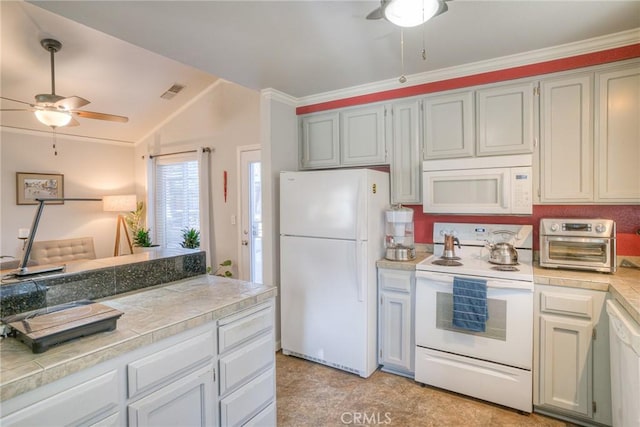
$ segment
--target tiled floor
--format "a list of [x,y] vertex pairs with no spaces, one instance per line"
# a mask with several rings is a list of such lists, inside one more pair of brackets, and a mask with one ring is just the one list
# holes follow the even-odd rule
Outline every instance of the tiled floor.
[[571,424],[536,414],[521,415],[516,411],[431,387],[422,386],[410,379],[378,371],[366,380],[355,375],[297,358],[283,355],[279,352],[276,357],[277,371],[277,418],[279,427],[367,425],[418,426],[550,426],[564,427]]

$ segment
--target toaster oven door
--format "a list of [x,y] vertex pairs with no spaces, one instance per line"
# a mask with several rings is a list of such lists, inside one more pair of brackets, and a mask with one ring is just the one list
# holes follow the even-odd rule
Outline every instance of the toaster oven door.
[[615,268],[615,240],[610,238],[585,238],[575,237],[545,236],[541,248],[541,266],[575,268],[600,271],[609,271]]

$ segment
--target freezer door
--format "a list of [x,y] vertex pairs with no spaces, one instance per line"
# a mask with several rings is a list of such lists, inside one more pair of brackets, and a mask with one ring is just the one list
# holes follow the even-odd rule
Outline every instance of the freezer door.
[[[375,314],[375,293],[370,291],[366,285],[366,277],[362,277],[363,269],[357,266],[358,243],[351,241],[282,236],[281,241],[281,340],[284,353],[297,355],[367,377],[375,370],[375,316],[370,316],[370,311]],[[366,260],[366,253],[360,259]]]
[[365,198],[366,174],[364,170],[334,170],[330,171],[286,172],[280,173],[280,233],[284,235],[366,240],[367,211]]

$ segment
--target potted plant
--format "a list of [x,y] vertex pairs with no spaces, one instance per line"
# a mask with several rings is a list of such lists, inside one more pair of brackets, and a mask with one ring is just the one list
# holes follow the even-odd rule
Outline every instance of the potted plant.
[[138,248],[138,252],[148,250],[151,248],[157,247],[160,245],[153,245],[150,235],[150,229],[140,228],[134,233],[133,239],[134,247]]
[[232,261],[230,260],[226,260],[221,263],[220,263],[218,267],[213,274],[217,276],[223,277],[227,277],[229,278],[233,276],[233,272],[229,269],[232,267]]
[[200,232],[194,228],[184,228],[182,231],[183,241],[181,244],[182,248],[195,249],[200,247]]
[[137,203],[136,210],[130,212],[126,215],[125,220],[133,236],[137,235],[138,230],[142,228],[144,219],[144,203],[141,201]]

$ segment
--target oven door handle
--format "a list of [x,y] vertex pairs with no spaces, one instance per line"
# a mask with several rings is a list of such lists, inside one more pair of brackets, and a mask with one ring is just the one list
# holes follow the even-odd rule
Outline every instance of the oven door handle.
[[[530,290],[532,293],[534,287],[532,282],[513,280],[502,280],[490,278],[487,278],[487,288],[502,289],[509,289]],[[416,271],[416,279],[425,279],[429,281],[436,282],[442,285],[453,287],[453,280],[455,275],[443,273]],[[417,280],[417,284],[421,284],[421,280]],[[467,276],[461,275],[457,277],[469,277]]]

